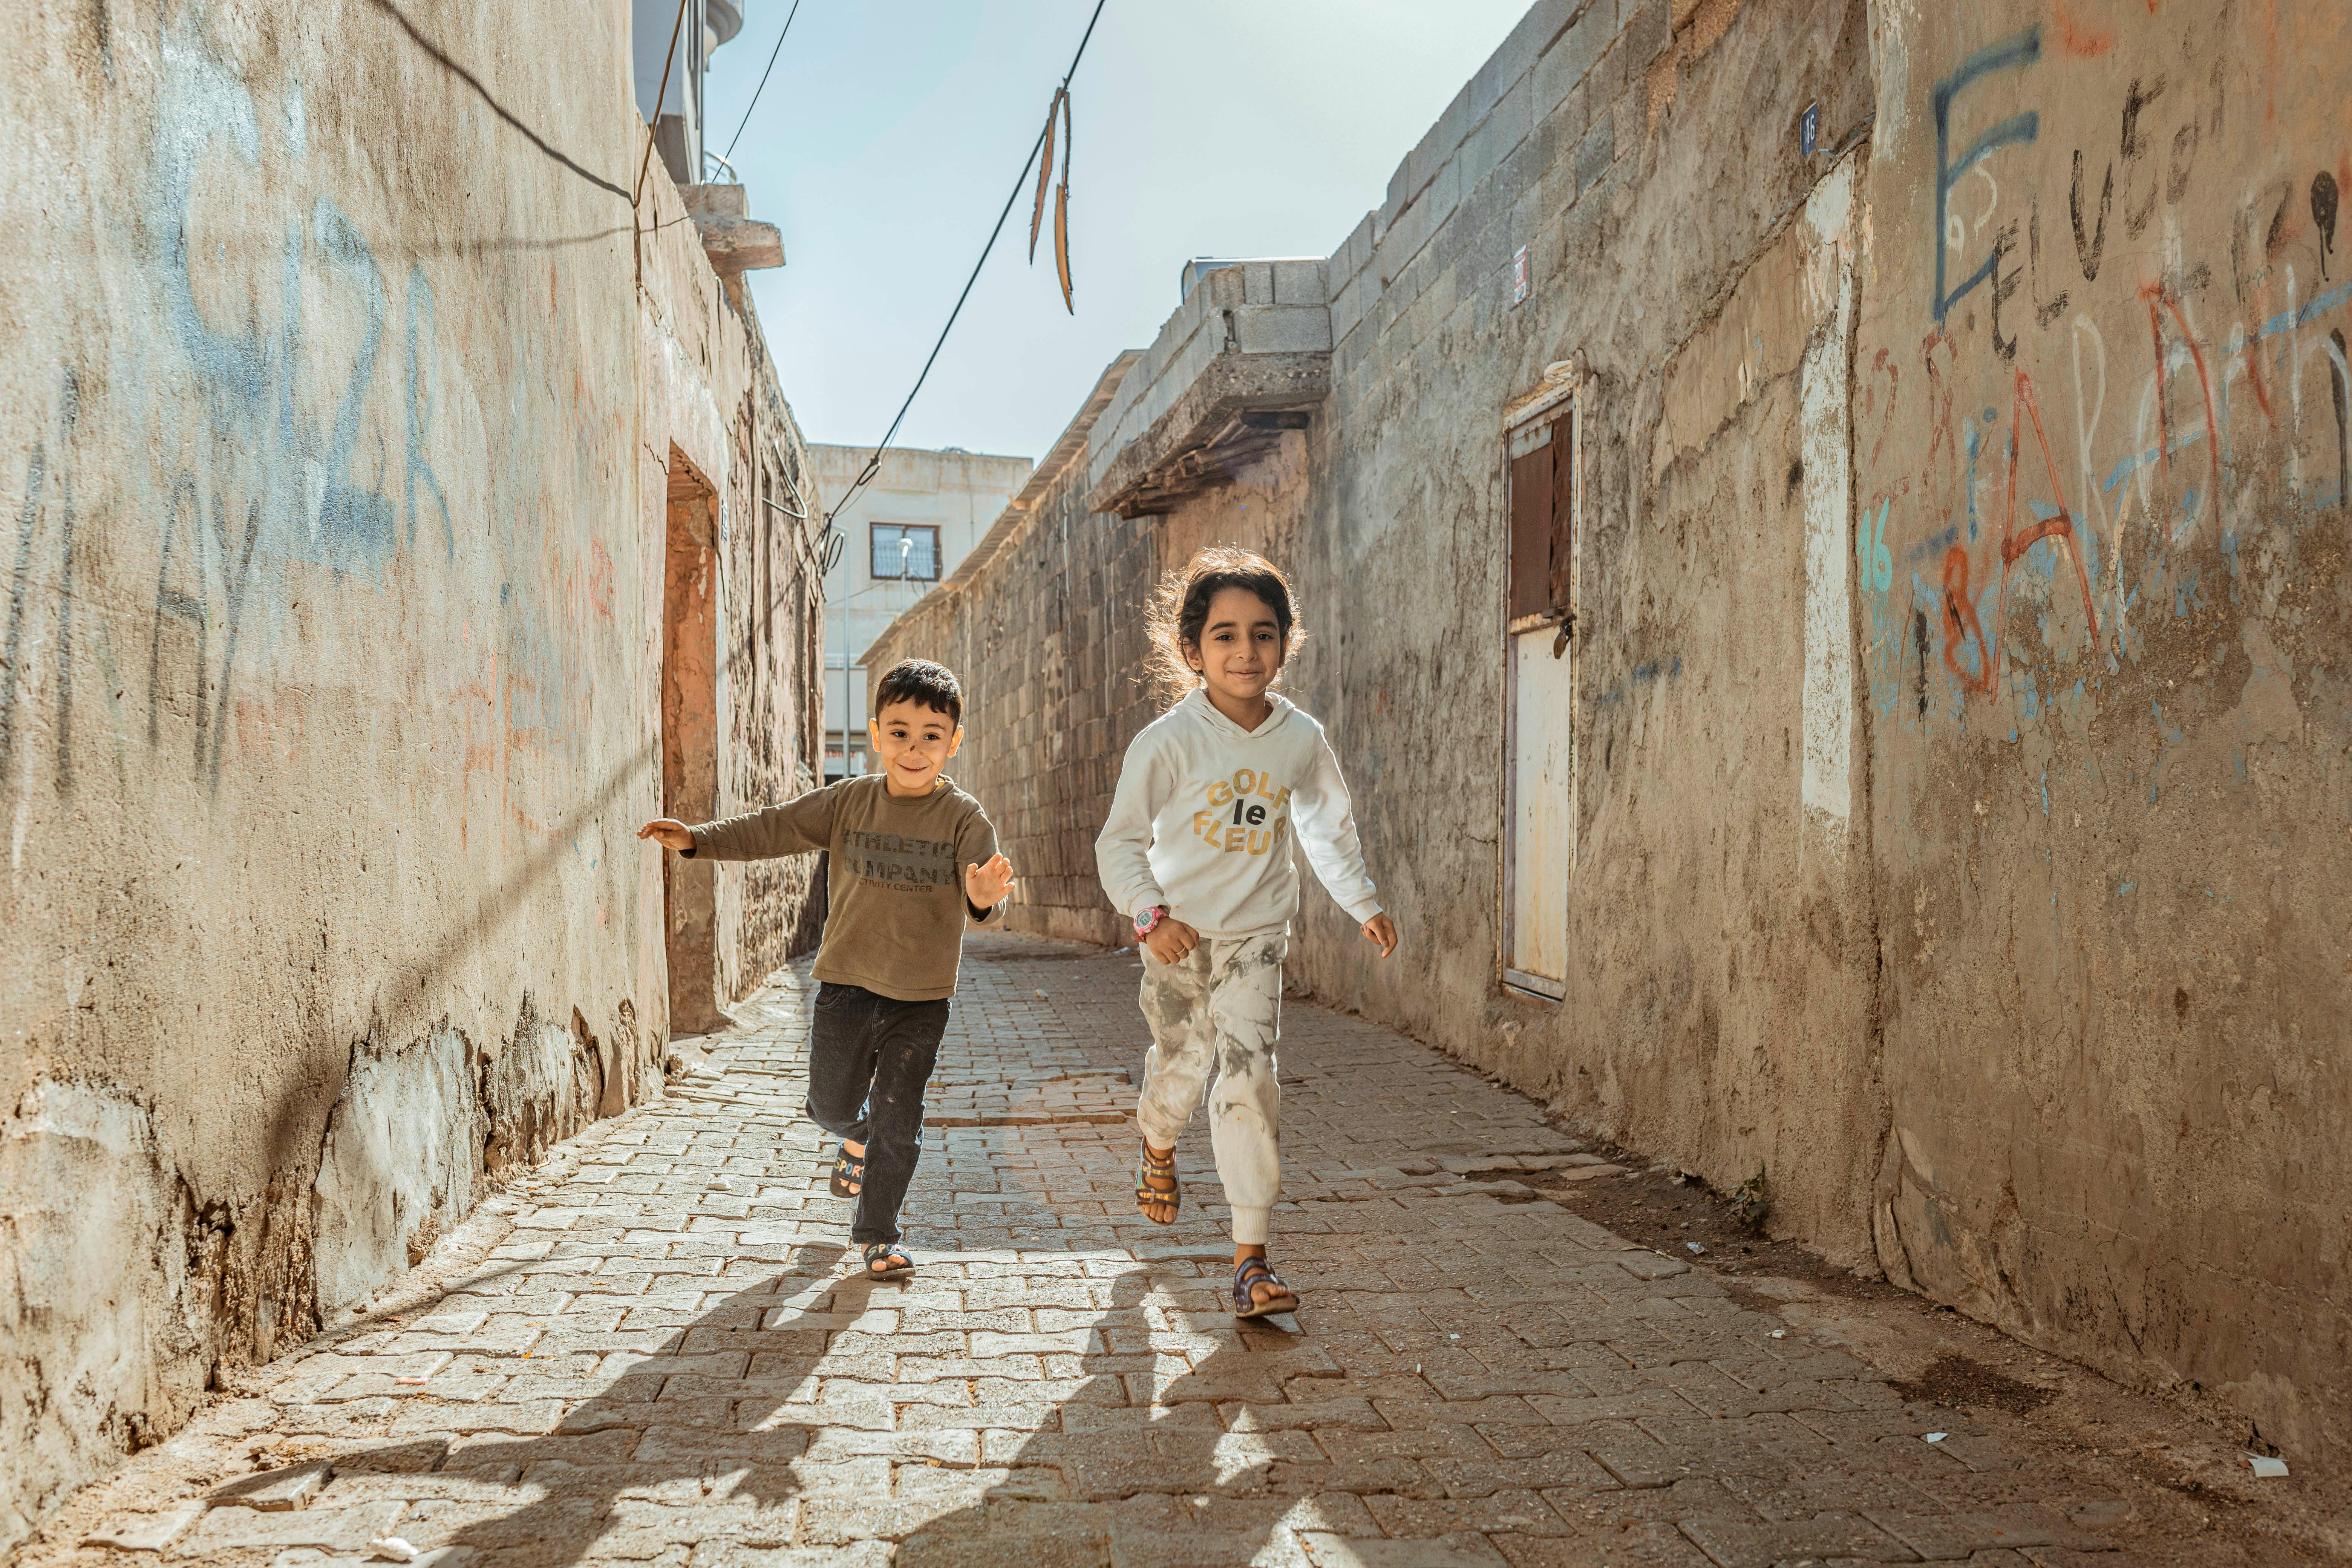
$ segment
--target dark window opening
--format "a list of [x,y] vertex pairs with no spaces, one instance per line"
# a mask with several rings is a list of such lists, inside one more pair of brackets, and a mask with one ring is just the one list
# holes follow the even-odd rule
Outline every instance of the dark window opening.
[[1514,624],[1535,616],[1566,616],[1571,603],[1573,472],[1570,452],[1570,413],[1563,414],[1515,437],[1510,466],[1509,618]]
[[871,524],[871,576],[877,580],[937,581],[940,575],[938,528],[930,526],[877,523]]

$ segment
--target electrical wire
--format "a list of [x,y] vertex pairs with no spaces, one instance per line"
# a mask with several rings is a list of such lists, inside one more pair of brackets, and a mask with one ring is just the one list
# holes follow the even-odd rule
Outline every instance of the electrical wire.
[[805,521],[807,517],[807,502],[799,490],[788,469],[779,469],[779,475],[783,480],[794,501],[802,510],[793,511],[770,500],[769,504],[783,514],[796,521]]
[[[1027,155],[988,240],[917,380],[883,438],[842,498],[825,513],[828,524],[880,470],[882,454],[906,417],[937,359],[1006,222],[1028,184],[1029,172],[1044,145],[1046,132],[1043,127]],[[1068,70],[1062,79],[1060,90],[1066,93],[1108,0],[1098,0]]]
[[800,6],[800,0],[794,0],[783,28],[780,35],[767,65],[722,159],[730,158],[736,145],[765,86]]

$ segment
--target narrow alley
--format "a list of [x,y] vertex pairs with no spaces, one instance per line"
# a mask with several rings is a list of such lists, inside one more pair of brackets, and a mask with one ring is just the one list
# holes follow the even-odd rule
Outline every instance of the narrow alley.
[[[2352,5],[2047,0],[1129,1],[79,0],[31,5],[0,68],[0,385],[8,575],[0,640],[0,1568],[791,1568],[800,1563],[1788,1568],[1853,1563],[2352,1565]],[[1138,1212],[1177,1162],[1179,1223]]]
[[1380,1026],[1294,1001],[1285,1032],[1286,1191],[1275,1243],[1305,1310],[1237,1330],[1226,1306],[1223,1217],[1200,1121],[1179,1153],[1189,1202],[1171,1233],[1133,1213],[1129,1078],[1141,1052],[1132,954],[1012,935],[976,938],[927,1114],[930,1141],[907,1209],[920,1271],[903,1285],[862,1282],[802,1099],[808,1025],[806,961],[781,973],[666,1097],[600,1123],[486,1205],[410,1275],[70,1502],[19,1559],[33,1565],[162,1560],[316,1568],[411,1544],[423,1563],[738,1564],[1314,1564],[1314,1568],[1951,1562],[1995,1566],[2277,1561],[2196,1523],[2216,1495],[2116,1483],[2084,1455],[1963,1410],[1911,1403],[1825,1335],[1739,1306],[1706,1268],[1619,1238],[1507,1178],[1629,1180],[1515,1096]]

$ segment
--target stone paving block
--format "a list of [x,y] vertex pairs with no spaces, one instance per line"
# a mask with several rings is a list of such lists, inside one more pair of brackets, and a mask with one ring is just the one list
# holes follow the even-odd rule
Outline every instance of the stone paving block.
[[1722,1568],[1768,1568],[1795,1557],[1858,1559],[1869,1563],[1904,1563],[1920,1560],[1911,1548],[1857,1514],[1828,1511],[1808,1520],[1749,1524],[1714,1518],[1684,1522],[1682,1531]]
[[1481,1499],[1507,1490],[1570,1487],[1591,1491],[1617,1488],[1618,1479],[1581,1449],[1563,1447],[1546,1454],[1521,1458],[1472,1461],[1447,1456],[1423,1457],[1423,1465],[1454,1499]]
[[[1610,1534],[1590,1535],[1574,1542],[1530,1541],[1501,1534],[1496,1542],[1517,1568],[1717,1568],[1717,1564],[1672,1523],[1645,1522]],[[1547,1553],[1546,1547],[1555,1550],[1558,1555]]]
[[1246,1532],[1225,1534],[1194,1531],[1172,1534],[1114,1528],[1110,1542],[1110,1568],[1226,1568],[1245,1563],[1252,1568],[1311,1568],[1311,1563],[1296,1533],[1285,1531],[1267,1535]]
[[1301,1535],[1315,1568],[1507,1568],[1508,1562],[1484,1535],[1465,1531],[1432,1539],[1403,1540],[1349,1538],[1322,1531],[1307,1531]]
[[208,1499],[215,1505],[236,1505],[261,1511],[279,1511],[308,1508],[326,1489],[333,1474],[333,1466],[328,1461],[314,1461],[277,1468],[231,1480],[215,1489]]
[[1627,1568],[1633,1568],[1632,1559],[1622,1556],[1612,1559],[1601,1547],[1581,1538],[1519,1535],[1512,1532],[1497,1532],[1489,1538],[1514,1568],[1609,1568],[1612,1561]]
[[1389,1426],[1366,1399],[1341,1397],[1306,1404],[1294,1404],[1279,1401],[1219,1403],[1214,1406],[1226,1429],[1235,1431],[1266,1431],[1297,1429],[1326,1431],[1344,1429],[1386,1431]]
[[1399,1538],[1433,1538],[1470,1529],[1486,1532],[1561,1537],[1575,1535],[1575,1530],[1540,1494],[1528,1489],[1501,1489],[1467,1502],[1456,1498],[1444,1501],[1379,1496],[1365,1500],[1386,1534]]
[[1937,1507],[1933,1499],[1908,1479],[1885,1471],[1829,1468],[1778,1479],[1727,1474],[1719,1484],[1768,1521],[1788,1521],[1832,1510],[1864,1512],[1876,1521],[1882,1512],[1902,1515],[1928,1512]]
[[446,1404],[433,1400],[406,1401],[391,1426],[390,1436],[398,1438],[437,1434],[492,1431],[526,1435],[551,1434],[565,1418],[569,1407],[564,1401],[552,1399],[540,1399],[519,1403],[478,1402],[464,1404]]
[[982,1331],[970,1334],[970,1353],[975,1360],[1014,1354],[1045,1355],[1055,1353],[1092,1355],[1105,1354],[1108,1350],[1099,1332],[1091,1329],[1079,1329],[1050,1333],[1035,1332],[1008,1334]]
[[737,1461],[746,1464],[772,1464],[790,1460],[809,1450],[813,1436],[808,1428],[791,1426],[760,1432],[664,1426],[651,1426],[631,1435],[637,1438],[629,1457],[636,1463],[653,1465],[699,1464],[706,1461]]
[[897,1410],[889,1391],[868,1384],[837,1388],[823,1399],[813,1401],[750,1398],[732,1401],[713,1425],[732,1425],[740,1431],[771,1431],[787,1427],[830,1427],[887,1431],[896,1425]]
[[981,1463],[981,1443],[984,1434],[957,1430],[927,1430],[873,1432],[827,1427],[808,1433],[807,1458],[820,1463],[874,1457],[900,1460],[935,1459],[946,1464],[971,1466]]
[[638,1498],[615,1498],[609,1506],[605,1533],[598,1544],[599,1555],[638,1558],[654,1555],[659,1548],[680,1545],[690,1548],[706,1538],[723,1537],[754,1544],[788,1545],[803,1529],[810,1505],[791,1492],[761,1496],[740,1489],[724,1496],[714,1495],[686,1502]]
[[283,1406],[271,1429],[280,1436],[313,1435],[324,1437],[381,1436],[397,1414],[403,1403],[385,1397],[352,1401],[332,1405],[299,1404]]
[[386,1534],[409,1508],[404,1502],[387,1500],[341,1508],[315,1508],[270,1511],[237,1506],[213,1507],[178,1543],[177,1555],[201,1556],[226,1551],[308,1547],[327,1551],[359,1551],[373,1539]]
[[1034,1533],[1025,1531],[992,1531],[949,1538],[944,1534],[919,1533],[900,1544],[890,1561],[898,1568],[1100,1568],[1108,1552],[1108,1529],[1074,1526],[1055,1533]]
[[1490,1424],[1553,1425],[1537,1406],[1537,1401],[1512,1395],[1496,1395],[1475,1399],[1456,1400],[1381,1397],[1373,1399],[1374,1407],[1393,1427],[1403,1428],[1433,1425],[1486,1425]]
[[964,1406],[912,1404],[898,1411],[890,1429],[908,1432],[961,1430],[977,1432],[1002,1430],[1027,1432],[1062,1430],[1066,1413],[1063,1403],[1045,1399],[1028,1401],[1003,1398],[981,1405]]
[[188,1501],[163,1510],[119,1515],[107,1521],[83,1537],[82,1545],[135,1552],[156,1552],[165,1549],[205,1511],[205,1504]]
[[1741,1523],[1763,1522],[1759,1515],[1717,1479],[1704,1477],[1685,1477],[1666,1486],[1607,1489],[1549,1489],[1543,1495],[1562,1517],[1596,1538],[1619,1533],[1643,1523],[1665,1523],[1701,1518],[1719,1518]]
[[1561,1430],[1569,1438],[1627,1488],[1666,1487],[1685,1478],[1706,1473],[1698,1457],[1667,1445],[1633,1423],[1615,1421]]
[[[1227,1430],[1212,1404],[1196,1403],[1162,1405],[1070,1405],[1057,1409],[1060,1429],[1071,1433],[1118,1433],[1149,1431],[1216,1434]],[[1234,1428],[1243,1432],[1274,1430],[1263,1427]]]
[[2110,1544],[2094,1531],[2077,1527],[2055,1510],[2040,1505],[2023,1504],[1988,1513],[1925,1515],[1874,1509],[1864,1517],[1927,1559],[1956,1559],[1990,1549],[2059,1548],[2085,1552],[2107,1552]]
[[840,1546],[785,1547],[756,1545],[732,1540],[698,1542],[689,1560],[690,1568],[888,1568],[894,1555],[889,1542],[866,1540]]

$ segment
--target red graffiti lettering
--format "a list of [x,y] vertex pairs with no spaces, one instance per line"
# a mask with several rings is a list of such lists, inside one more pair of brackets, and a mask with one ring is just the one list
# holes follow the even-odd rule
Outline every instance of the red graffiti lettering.
[[[1992,689],[1992,653],[1978,621],[1969,590],[1969,563],[1965,548],[1955,543],[1946,553],[1942,576],[1945,636],[1944,658],[1948,668],[1963,690],[1989,694]],[[1972,638],[1979,651],[1979,673],[1972,676],[1958,662],[1959,647]]]
[[2248,377],[2262,413],[2273,425],[2276,425],[2276,416],[2273,409],[2262,372],[2260,347],[2261,335],[2258,327],[2248,333],[2248,342],[2242,357]]
[[[2006,477],[2006,497],[1992,632],[1987,636],[1975,612],[1969,586],[1970,564],[1965,548],[1956,544],[1947,552],[1942,574],[1946,664],[1963,691],[1988,696],[1995,689],[2006,611],[2006,589],[2011,568],[2035,544],[2046,539],[2062,542],[2073,565],[2094,646],[2100,636],[2099,621],[2074,519],[2051,451],[2031,375],[2020,370],[2015,375]],[[2054,515],[2019,526],[2017,505],[2021,429],[2029,424],[2040,450],[2055,509]],[[1981,660],[1975,674],[1963,668],[1958,656],[1963,644],[1974,640]]]
[[2143,286],[2139,293],[2148,310],[2156,363],[2160,465],[2168,474],[2170,441],[2166,394],[2167,358],[2160,305],[2168,310],[2191,357],[2202,395],[2211,478],[2213,503],[2217,517],[2221,507],[2220,434],[2210,375],[2203,353],[2188,324],[2179,301],[2160,281]]
[[2083,58],[2092,58],[2105,54],[2116,42],[2116,31],[2111,27],[2103,30],[2077,20],[2071,16],[2063,0],[2052,0],[2051,7],[2053,26],[2061,46],[2068,54]]
[[[1921,494],[1948,497],[1958,489],[1958,444],[1954,426],[1953,394],[1931,357],[1939,343],[1956,361],[1957,348],[1948,333],[1938,328],[1923,340],[1922,357],[1928,379],[1927,392],[1930,446],[1921,476]],[[1934,483],[1933,471],[1940,453],[1947,471],[1947,483],[1940,488]],[[1949,525],[1952,503],[1947,499],[1942,505],[1940,522]]]
[[1865,471],[1874,469],[1895,416],[1899,388],[1899,374],[1889,348],[1880,347],[1874,357],[1869,376],[1863,384],[1862,413],[1865,421],[1876,412],[1876,378],[1882,372],[1886,382],[1885,409],[1879,419],[1878,430],[1864,465]]
[[[2004,601],[2008,567],[2035,543],[2045,538],[2062,538],[2074,568],[2094,645],[2099,637],[2099,624],[2074,525],[2051,452],[2030,375],[2021,370],[2016,374],[2010,438],[2007,505],[2002,549]],[[2021,532],[2017,526],[2017,479],[2021,415],[2031,419],[2056,508],[2055,516],[2037,521]]]

